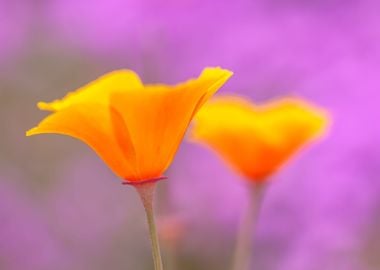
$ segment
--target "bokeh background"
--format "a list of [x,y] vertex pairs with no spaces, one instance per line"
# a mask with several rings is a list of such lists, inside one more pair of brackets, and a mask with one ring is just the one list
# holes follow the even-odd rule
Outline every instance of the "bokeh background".
[[[149,241],[147,237],[143,210],[133,189],[123,185],[85,144],[70,138],[52,135],[26,138],[25,131],[33,126],[47,114],[35,108],[36,101],[55,99],[108,71],[120,68],[129,68],[137,71],[145,82],[175,83],[198,75],[204,66],[221,66],[232,70],[236,73],[220,92],[244,95],[259,103],[283,96],[299,96],[328,109],[333,117],[333,124],[329,136],[301,153],[273,178],[264,203],[256,235],[255,270],[365,270],[380,269],[380,125],[379,119],[380,85],[380,3],[375,0],[218,0],[0,0],[0,269],[8,270],[125,269],[152,269]],[[167,269],[228,269],[240,215],[247,202],[244,183],[208,150],[184,141],[173,164],[168,172],[169,180],[160,183],[156,200],[162,241]]]

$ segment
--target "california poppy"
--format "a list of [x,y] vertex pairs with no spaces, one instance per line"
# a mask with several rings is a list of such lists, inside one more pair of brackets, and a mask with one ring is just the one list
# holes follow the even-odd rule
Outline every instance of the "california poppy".
[[203,143],[217,152],[229,165],[246,178],[255,181],[263,181],[275,172],[300,149],[320,136],[325,132],[328,119],[325,111],[301,100],[288,98],[274,101],[261,105],[255,105],[241,97],[220,97],[207,103],[196,116],[194,120],[193,137],[194,141]]
[[267,103],[263,105],[255,105],[241,97],[221,97],[209,102],[200,111],[195,118],[193,132],[193,139],[208,146],[217,152],[228,164],[249,181],[248,189],[250,202],[247,207],[238,234],[233,266],[232,270],[244,270],[249,269],[249,261],[252,250],[251,232],[256,225],[266,180],[293,156],[296,152],[307,144],[321,136],[325,132],[328,120],[327,114],[323,110],[298,99],[292,99],[288,98]]
[[41,102],[37,104],[40,109],[54,112],[42,120],[38,125],[27,132],[27,136],[45,133],[56,133],[70,136],[81,140],[93,148],[96,152],[112,170],[118,176],[126,183],[134,185],[139,193],[145,208],[151,236],[155,269],[162,269],[162,265],[154,219],[153,215],[152,200],[155,183],[169,166],[175,154],[189,124],[195,114],[208,99],[225,83],[232,74],[230,71],[219,68],[206,68],[197,79],[193,79],[181,84],[172,86],[161,84],[144,85],[136,74],[129,70],[120,70],[109,73],[58,100],[49,103]]
[[58,100],[49,103],[39,102],[38,108],[54,112],[37,125],[27,132],[27,136],[45,133],[56,133],[71,136],[81,140],[89,145],[122,180],[133,182],[137,182],[160,177],[170,164],[188,126],[194,115],[207,99],[215,93],[226,81],[232,75],[230,71],[218,68],[206,68],[199,77],[178,85],[170,86],[161,84],[143,85],[138,76],[130,70],[121,70],[109,73]]

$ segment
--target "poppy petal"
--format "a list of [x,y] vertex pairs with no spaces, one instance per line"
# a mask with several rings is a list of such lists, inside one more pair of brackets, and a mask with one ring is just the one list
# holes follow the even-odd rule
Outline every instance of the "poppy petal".
[[86,102],[91,102],[102,103],[107,104],[109,100],[109,96],[111,92],[116,91],[125,91],[138,89],[143,87],[142,83],[140,79],[137,74],[130,70],[117,70],[104,75],[90,83],[82,87],[75,91],[68,93],[64,98],[47,103],[45,102],[39,102],[38,107],[42,110],[53,111],[57,111],[68,107],[74,104]]
[[137,164],[141,179],[148,179],[154,177],[160,176],[163,172],[170,164],[192,118],[195,113],[207,99],[217,91],[227,80],[233,74],[229,71],[218,68],[213,69],[209,68],[204,70],[198,79],[194,79],[184,83],[173,86],[157,85],[148,85],[140,91],[131,92],[126,96],[120,92],[111,94],[111,105],[121,113],[131,133],[131,137],[134,144],[137,155]]
[[90,146],[104,161],[114,172],[117,175],[123,179],[128,178],[136,178],[136,173],[134,169],[135,153],[129,134],[122,117],[113,108],[99,104],[91,103],[83,103],[69,106],[50,115],[40,122],[38,126],[33,128],[27,132],[27,136],[46,133],[53,133],[67,135],[81,140]]

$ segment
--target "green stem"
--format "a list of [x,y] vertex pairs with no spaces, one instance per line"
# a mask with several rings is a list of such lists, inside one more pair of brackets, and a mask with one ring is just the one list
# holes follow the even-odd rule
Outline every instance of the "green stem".
[[145,210],[148,225],[151,242],[153,259],[154,263],[154,270],[163,270],[163,266],[161,256],[159,244],[157,231],[154,217],[153,204],[153,198],[155,187],[156,182],[151,182],[142,184],[134,185],[138,193],[139,194]]
[[262,184],[256,184],[250,187],[250,194],[248,204],[242,219],[238,233],[233,262],[232,270],[248,270],[250,265],[250,261],[253,250],[254,243],[252,239],[252,235],[256,228],[260,209],[263,197],[264,185]]

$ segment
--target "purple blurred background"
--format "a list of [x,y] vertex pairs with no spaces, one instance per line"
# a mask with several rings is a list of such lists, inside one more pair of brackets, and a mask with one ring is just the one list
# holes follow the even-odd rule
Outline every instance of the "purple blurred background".
[[[142,208],[134,191],[120,182],[88,147],[76,140],[60,136],[41,136],[26,138],[24,133],[46,115],[35,108],[36,101],[55,99],[108,71],[120,68],[129,68],[138,72],[145,82],[175,83],[198,75],[204,66],[221,66],[232,70],[236,73],[220,92],[241,94],[259,102],[282,96],[300,96],[328,109],[333,117],[334,124],[328,137],[300,154],[273,178],[264,204],[256,238],[255,270],[365,270],[380,269],[380,125],[379,121],[380,83],[380,5],[378,1],[360,0],[255,0],[216,1],[206,0],[49,0],[0,0],[0,270],[89,269],[152,269],[150,250]],[[168,173],[169,179],[160,183],[156,201],[159,219],[173,222],[161,222],[164,239],[168,238],[177,243],[162,242],[167,269],[228,269],[240,214],[246,203],[245,183],[226,168],[214,154],[203,148],[184,141]]]

